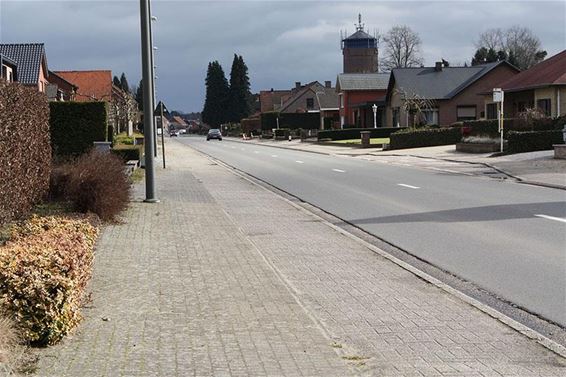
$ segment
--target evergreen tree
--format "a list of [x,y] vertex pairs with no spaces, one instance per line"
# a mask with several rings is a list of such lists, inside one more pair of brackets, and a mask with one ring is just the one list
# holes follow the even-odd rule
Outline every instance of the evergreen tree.
[[143,111],[143,80],[140,80],[140,81],[135,94],[135,99],[138,104],[138,109],[141,111]]
[[206,96],[202,116],[203,122],[213,127],[217,128],[223,123],[227,121],[226,105],[229,94],[229,90],[228,83],[223,70],[219,62],[215,61],[208,64],[207,75],[205,82],[206,88]]
[[114,76],[113,79],[113,84],[118,87],[121,87],[120,79],[116,76]]
[[250,103],[251,96],[248,69],[242,57],[235,54],[234,55],[230,76],[230,84],[229,101],[227,105],[228,111],[228,120],[231,122],[240,122],[240,120],[249,116],[251,109]]
[[128,82],[124,73],[123,72],[120,78],[120,85],[121,89],[128,93],[132,92],[131,91]]

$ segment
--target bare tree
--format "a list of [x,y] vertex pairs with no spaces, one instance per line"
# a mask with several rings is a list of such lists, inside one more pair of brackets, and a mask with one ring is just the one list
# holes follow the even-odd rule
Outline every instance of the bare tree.
[[394,89],[394,94],[398,94],[401,99],[401,107],[405,113],[407,118],[407,125],[409,128],[409,117],[411,117],[412,123],[412,127],[422,124],[426,124],[425,112],[430,111],[436,107],[436,102],[433,100],[425,98],[411,91],[407,91],[402,88]]
[[541,40],[528,28],[517,25],[504,30],[499,28],[490,29],[480,34],[479,38],[475,45],[478,51],[483,47],[489,50],[491,49],[501,55],[506,56],[509,62],[521,69],[527,69],[544,59],[547,53],[541,49]]
[[422,66],[423,60],[421,53],[421,40],[418,34],[409,27],[407,26],[398,26],[393,27],[384,37],[383,39],[385,43],[385,55],[382,60],[382,65],[386,71],[395,68],[403,68],[407,67]]

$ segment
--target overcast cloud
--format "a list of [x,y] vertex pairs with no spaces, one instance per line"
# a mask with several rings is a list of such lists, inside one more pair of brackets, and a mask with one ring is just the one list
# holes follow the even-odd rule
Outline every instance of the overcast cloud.
[[[469,62],[475,50],[474,43],[481,31],[491,28],[518,25],[529,27],[539,37],[550,56],[566,48],[566,6],[564,1],[340,1],[182,1],[152,0],[152,13],[159,18],[154,25],[154,44],[159,47],[156,55],[157,75],[157,96],[167,104],[170,110],[201,111],[204,99],[204,81],[208,61],[219,60],[228,76],[234,52],[242,55],[248,66],[253,91],[272,88],[281,89],[293,87],[295,81],[334,80],[343,67],[340,48],[340,29],[353,33],[359,12],[368,30],[384,33],[393,25],[404,24],[418,32],[422,40],[425,65],[432,65],[442,57],[452,63]],[[55,70],[112,69],[114,76],[125,72],[131,84],[138,84],[141,74],[139,23],[139,0],[111,1],[50,1],[0,0],[0,42],[8,43],[45,42],[49,68]]]

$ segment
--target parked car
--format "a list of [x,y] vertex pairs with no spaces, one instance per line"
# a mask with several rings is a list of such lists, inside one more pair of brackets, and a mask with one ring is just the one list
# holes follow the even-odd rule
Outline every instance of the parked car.
[[209,141],[211,139],[218,139],[220,142],[222,139],[222,135],[219,129],[210,129],[207,135],[207,141]]

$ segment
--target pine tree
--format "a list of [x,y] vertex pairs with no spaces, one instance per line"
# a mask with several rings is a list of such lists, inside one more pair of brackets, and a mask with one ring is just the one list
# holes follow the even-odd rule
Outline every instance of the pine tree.
[[128,93],[132,92],[131,91],[128,82],[124,73],[123,72],[120,78],[120,85],[121,89]]
[[140,80],[140,81],[135,94],[135,99],[138,104],[138,109],[141,111],[143,111],[143,80]]
[[218,61],[208,63],[207,76],[205,81],[206,87],[206,96],[202,116],[203,122],[213,127],[218,127],[223,123],[227,121],[226,105],[229,94],[229,87],[223,69]]
[[230,76],[230,89],[228,106],[228,120],[232,122],[238,122],[249,115],[251,111],[250,102],[251,95],[249,78],[248,73],[248,69],[242,57],[235,54],[234,55]]
[[120,79],[116,76],[114,76],[113,79],[113,84],[118,87],[121,87]]

